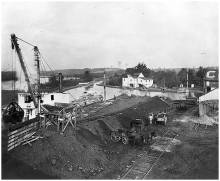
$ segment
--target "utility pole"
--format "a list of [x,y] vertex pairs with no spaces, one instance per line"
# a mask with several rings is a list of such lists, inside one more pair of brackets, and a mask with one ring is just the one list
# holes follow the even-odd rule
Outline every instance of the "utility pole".
[[62,90],[62,73],[59,73],[59,91],[61,94]]
[[187,69],[187,91],[188,89],[188,67]]
[[23,72],[25,76],[25,79],[27,83],[28,87],[28,92],[30,92],[32,98],[34,103],[34,105],[37,109],[37,103],[34,97],[34,94],[30,84],[30,82],[27,72],[26,67],[24,63],[20,48],[19,49],[19,44],[17,42],[17,36],[16,38],[15,34],[11,34],[12,49],[16,48],[15,49],[17,53],[18,55],[18,56]]
[[40,102],[41,98],[40,85],[40,65],[39,54],[39,50],[37,46],[34,46],[34,55],[36,63],[37,71],[37,94],[38,110],[38,115],[40,114],[41,110]]
[[106,81],[105,68],[104,71],[104,103],[106,100]]
[[165,87],[165,77],[164,79],[164,89]]

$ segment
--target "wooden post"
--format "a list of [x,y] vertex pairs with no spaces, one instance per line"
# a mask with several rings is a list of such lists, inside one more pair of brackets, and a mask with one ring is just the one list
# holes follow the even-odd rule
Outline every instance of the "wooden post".
[[104,72],[104,103],[106,100],[106,80],[105,69]]
[[38,105],[37,103],[38,109],[38,114],[39,116],[41,111],[40,108],[40,101],[41,97],[40,92],[40,64],[39,55],[39,51],[37,46],[34,46],[34,52],[36,64],[37,70],[37,99]]
[[59,92],[62,92],[62,73],[59,73]]

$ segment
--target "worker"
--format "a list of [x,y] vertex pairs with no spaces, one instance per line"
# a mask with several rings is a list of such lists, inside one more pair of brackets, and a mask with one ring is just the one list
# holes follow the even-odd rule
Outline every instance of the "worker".
[[75,129],[76,129],[77,121],[76,119],[77,115],[76,111],[76,107],[74,107],[72,112],[72,116],[71,119],[73,120],[74,128]]

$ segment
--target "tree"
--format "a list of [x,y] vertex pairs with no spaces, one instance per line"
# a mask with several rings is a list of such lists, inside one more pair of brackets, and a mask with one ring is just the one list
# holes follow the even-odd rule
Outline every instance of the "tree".
[[186,68],[182,68],[178,74],[177,74],[179,82],[181,83],[179,84],[183,84],[185,87],[187,83],[186,84],[187,80],[187,69]]
[[84,73],[83,78],[85,82],[88,82],[93,80],[93,76],[91,74],[89,70],[86,70]]
[[12,80],[17,81],[18,80],[16,71],[2,71],[2,81],[11,81]]
[[196,81],[197,83],[196,78],[196,73],[194,69],[189,69],[188,72],[188,80],[189,86],[192,84],[196,85]]
[[56,75],[54,75],[50,77],[49,82],[50,85],[58,85],[59,84],[59,80],[58,82]]
[[147,68],[146,64],[142,63],[138,63],[138,65],[132,68],[127,68],[125,72],[127,74],[131,74],[132,75],[136,73],[143,73],[144,76],[147,77],[151,74],[151,70],[148,68]]
[[108,82],[109,85],[116,86],[121,86],[122,84],[122,75],[118,75],[116,72],[113,76],[109,77]]
[[179,82],[178,81],[177,75],[175,71],[163,71],[153,72],[152,70],[151,74],[153,77],[155,85],[156,84],[161,87],[165,87],[163,86],[170,88],[178,86]]
[[149,68],[147,68],[146,64],[142,63],[138,63],[138,64],[135,68],[137,73],[143,73],[144,76],[147,77],[150,75],[151,71]]
[[[192,84],[197,85],[197,78],[196,73],[194,69],[188,69],[188,85],[190,86]],[[179,82],[183,84],[185,86],[187,86],[187,70],[186,68],[182,68],[180,72],[178,74],[178,78]]]
[[206,69],[200,66],[198,71],[196,73],[196,85],[200,87],[203,87],[203,80],[205,76],[206,70]]
[[132,68],[127,68],[125,72],[127,74],[131,74],[132,76],[135,72],[136,74],[136,69]]

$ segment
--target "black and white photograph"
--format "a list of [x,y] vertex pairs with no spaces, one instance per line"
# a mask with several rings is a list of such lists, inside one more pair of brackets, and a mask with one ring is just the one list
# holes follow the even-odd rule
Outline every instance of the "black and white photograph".
[[219,2],[215,0],[175,0],[136,1],[132,0],[122,1],[22,1],[0,1],[1,7],[1,141],[1,179],[55,180],[59,179],[86,180],[175,180],[183,179],[190,180],[219,179],[219,40]]

